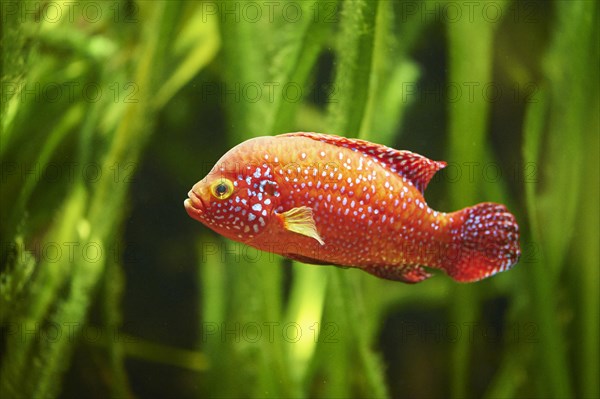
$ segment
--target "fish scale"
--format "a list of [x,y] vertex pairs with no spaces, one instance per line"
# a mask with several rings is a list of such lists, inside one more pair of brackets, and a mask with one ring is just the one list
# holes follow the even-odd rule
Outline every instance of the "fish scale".
[[398,150],[365,141],[315,133],[298,132],[271,137],[261,137],[249,140],[235,147],[222,157],[210,173],[193,187],[184,206],[191,216],[224,236],[257,248],[309,263],[356,267],[382,278],[414,283],[431,277],[421,266],[442,269],[457,281],[475,281],[508,269],[517,261],[520,254],[517,222],[502,204],[484,203],[452,213],[437,212],[428,206],[422,194],[434,174],[447,164],[428,159],[412,152]]
[[[312,258],[324,258],[335,264],[346,264],[353,262],[376,264],[384,255],[389,262],[404,263],[401,250],[402,244],[416,240],[410,229],[418,229],[419,222],[425,217],[425,211],[417,206],[423,198],[416,198],[408,189],[402,190],[405,185],[401,180],[389,182],[385,175],[387,169],[365,154],[353,163],[354,152],[345,148],[334,147],[317,156],[323,159],[337,159],[335,163],[322,165],[323,171],[317,176],[318,180],[311,186],[316,188],[308,191],[302,187],[302,181],[311,179],[311,166],[306,166],[298,182],[291,182],[291,196],[282,203],[285,209],[306,205],[313,209],[313,215],[317,226],[323,226],[319,231],[324,241],[331,244],[324,248],[309,241]],[[400,207],[393,207],[396,192],[409,201],[407,209]],[[393,240],[372,240],[375,235],[389,235]],[[424,229],[418,231],[428,235],[433,233]],[[297,143],[302,149],[310,143]],[[313,153],[307,156],[307,159],[315,159]],[[361,170],[357,171],[361,159],[363,160]],[[301,161],[302,156],[300,153],[295,162]],[[355,231],[361,231],[362,235],[357,235]],[[317,184],[323,189],[316,189]]]

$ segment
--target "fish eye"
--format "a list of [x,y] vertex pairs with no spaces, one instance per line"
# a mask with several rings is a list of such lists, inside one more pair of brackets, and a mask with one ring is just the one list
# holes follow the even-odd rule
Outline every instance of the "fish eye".
[[225,178],[221,178],[212,183],[210,187],[211,194],[216,198],[222,200],[226,199],[232,195],[233,191],[233,184],[230,180]]

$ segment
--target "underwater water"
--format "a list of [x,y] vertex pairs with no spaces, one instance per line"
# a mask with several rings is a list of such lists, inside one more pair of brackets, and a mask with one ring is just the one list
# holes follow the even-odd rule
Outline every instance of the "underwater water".
[[[431,398],[600,397],[599,200],[599,13],[597,1],[316,1],[1,1],[0,147],[0,397],[141,397],[202,398],[208,397]],[[295,131],[320,132],[365,139],[449,163],[431,181],[424,197],[433,209],[449,212],[484,201],[504,203],[520,225],[521,259],[512,269],[476,283],[460,284],[440,272],[416,285],[379,279],[360,270],[302,264],[225,239],[188,216],[182,206],[190,188],[233,146],[249,138]]]

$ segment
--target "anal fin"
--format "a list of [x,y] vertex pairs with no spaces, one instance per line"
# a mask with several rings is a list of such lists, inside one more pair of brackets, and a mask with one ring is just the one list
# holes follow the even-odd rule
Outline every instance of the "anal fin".
[[392,265],[384,266],[372,266],[364,268],[365,271],[371,274],[384,279],[396,281],[400,281],[405,283],[412,284],[420,282],[427,279],[433,275],[425,271],[421,266],[409,264],[411,265],[404,265],[396,266]]

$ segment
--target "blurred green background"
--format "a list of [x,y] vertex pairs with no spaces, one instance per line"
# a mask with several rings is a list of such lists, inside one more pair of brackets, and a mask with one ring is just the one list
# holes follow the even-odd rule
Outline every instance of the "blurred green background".
[[[0,284],[0,397],[478,397],[599,397],[599,102],[598,3],[593,1],[285,1],[120,1],[2,1]],[[189,218],[182,207],[187,192],[230,147],[250,137],[302,130],[325,132],[370,140],[450,163],[434,178],[426,195],[432,208],[446,212],[483,201],[504,202],[516,215],[521,228],[522,259],[513,270],[474,284],[457,284],[442,274],[414,286],[381,280],[360,271],[299,264],[228,241]]]

